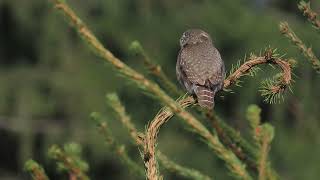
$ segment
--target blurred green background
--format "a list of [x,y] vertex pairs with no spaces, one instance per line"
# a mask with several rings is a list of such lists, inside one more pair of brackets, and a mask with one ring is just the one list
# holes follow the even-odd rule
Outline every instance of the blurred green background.
[[[279,32],[278,23],[284,20],[289,22],[291,26],[307,45],[312,45],[316,55],[320,55],[320,36],[302,16],[297,7],[297,1],[291,0],[161,0],[68,0],[69,4],[92,30],[107,48],[126,63],[141,72],[147,73],[140,59],[133,56],[129,49],[130,42],[139,40],[152,60],[160,64],[164,70],[176,84],[175,71],[176,56],[179,49],[178,39],[187,28],[203,28],[213,37],[215,45],[219,49],[228,69],[240,59],[252,52],[258,53],[269,45],[288,57],[292,57],[298,60],[298,66],[294,71],[293,93],[288,92],[282,104],[271,105],[264,103],[258,91],[260,81],[276,71],[266,65],[256,78],[244,78],[243,87],[234,87],[234,94],[223,93],[223,97],[217,97],[216,113],[238,130],[245,134],[248,126],[245,117],[246,108],[250,104],[258,104],[262,109],[262,119],[275,125],[276,135],[272,145],[271,156],[272,163],[283,179],[319,179],[320,171],[320,113],[319,109],[320,91],[320,76],[312,69],[310,64]],[[66,179],[65,175],[56,172],[55,164],[48,160],[46,153],[49,146],[54,143],[61,144],[72,141],[80,143],[84,149],[84,157],[90,165],[89,173],[92,179],[133,179],[128,171],[110,151],[105,145],[102,137],[98,134],[93,122],[88,117],[93,110],[103,112],[112,127],[113,132],[120,142],[126,144],[130,155],[142,164],[139,151],[132,143],[127,132],[105,103],[105,93],[117,92],[138,128],[143,131],[146,125],[162,106],[132,84],[128,83],[107,65],[93,54],[47,0],[0,0],[0,179],[29,179],[23,171],[23,164],[28,158],[33,158],[41,163],[53,179]],[[202,171],[218,179],[231,179],[223,162],[214,155],[198,137],[188,131],[180,122],[174,118],[161,129],[157,147],[167,154],[171,159],[182,164]],[[320,13],[320,1],[312,1],[312,8]],[[182,179],[162,170],[166,179]]]

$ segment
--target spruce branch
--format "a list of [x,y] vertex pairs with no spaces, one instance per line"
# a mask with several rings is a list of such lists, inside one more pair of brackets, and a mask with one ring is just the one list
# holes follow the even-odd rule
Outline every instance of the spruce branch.
[[286,22],[281,22],[279,26],[280,30],[280,32],[292,42],[303,54],[312,64],[313,68],[319,73],[320,73],[320,61],[316,56],[313,51],[311,47],[307,48],[307,47],[302,41],[294,32],[290,27],[288,23]]
[[[147,129],[144,141],[144,162],[146,167],[147,173],[147,179],[152,180],[158,180],[160,175],[159,174],[158,165],[157,165],[155,148],[156,146],[157,138],[160,128],[166,121],[170,119],[173,115],[169,108],[168,107],[164,107],[156,116],[151,122]],[[182,108],[184,108],[192,104],[194,100],[189,101],[185,101],[185,99],[180,99],[182,100],[178,100],[178,102]]]
[[24,166],[25,171],[29,172],[33,180],[49,180],[49,179],[44,170],[42,166],[40,165],[35,161],[31,159],[27,161],[26,162]]
[[320,30],[320,22],[317,16],[319,15],[311,9],[310,2],[300,1],[298,5],[299,10],[303,12],[303,15],[307,17],[307,18],[317,30]]
[[252,138],[253,136],[255,146],[259,146],[259,136],[261,120],[260,116],[261,110],[257,105],[250,105],[247,109],[246,117],[248,121],[250,126],[251,132]]
[[122,163],[127,166],[131,173],[136,176],[140,178],[140,179],[145,177],[145,173],[144,169],[137,164],[137,163],[133,161],[127,153],[125,146],[118,143],[117,142],[113,136],[111,131],[107,123],[102,117],[100,113],[94,112],[91,114],[91,118],[95,121],[97,128],[101,134],[102,135],[104,136],[106,142],[110,148],[113,152],[115,154],[119,157]]
[[136,54],[139,55],[143,62],[145,66],[153,76],[154,76],[160,80],[161,84],[163,84],[165,89],[170,93],[177,96],[183,94],[172,81],[170,81],[169,77],[165,74],[160,65],[152,61],[142,46],[139,41],[134,41],[130,44],[130,48],[129,49]]
[[255,156],[256,152],[255,148],[245,139],[242,136],[241,138],[240,132],[237,131],[232,128],[225,123],[219,117],[215,116],[213,121],[218,121],[221,129],[223,129],[223,133],[224,132],[229,136],[233,143],[235,143],[238,147],[239,148],[243,150],[243,151],[247,156],[247,158],[253,158],[257,156]]
[[[234,152],[236,156],[247,164],[249,168],[258,173],[260,173],[259,169],[260,163],[260,149],[258,144],[257,146],[257,141],[255,141],[255,146],[253,146],[245,139],[241,137],[239,132],[237,132],[232,128],[225,124],[218,116],[214,115],[213,116],[209,113],[206,113],[207,117],[212,123],[219,137],[224,143],[228,147]],[[257,123],[258,121],[260,125],[260,115],[261,109],[255,105],[251,105],[248,109],[247,114],[247,118],[249,121],[250,126],[253,130],[252,133],[254,137],[256,137],[256,131],[259,131],[260,128],[256,128],[252,124],[258,125]],[[269,179],[274,180],[279,179],[279,176],[275,170],[271,166],[268,162],[266,167]]]
[[288,87],[289,87],[292,79],[291,76],[291,68],[290,63],[280,58],[282,57],[277,54],[276,53],[276,49],[271,49],[267,48],[265,51],[263,56],[256,56],[255,54],[251,54],[247,61],[246,61],[237,69],[225,79],[224,84],[224,89],[228,89],[226,88],[233,84],[237,84],[239,78],[245,75],[250,75],[250,73],[253,68],[254,72],[257,69],[255,69],[257,65],[266,64],[276,65],[279,66],[282,71],[282,72],[277,80],[278,81],[272,81],[272,83],[268,84],[267,85],[263,84],[261,90],[260,88],[261,94],[264,98],[265,96],[265,101],[272,103],[277,102],[273,99],[280,97],[286,89]]
[[[138,131],[132,122],[130,116],[126,114],[125,108],[118,97],[116,93],[106,94],[107,103],[117,114],[120,120],[129,132],[131,137],[134,141],[137,146],[140,147],[144,148],[144,137],[143,133],[138,132]],[[185,178],[199,180],[206,179],[210,179],[209,177],[194,169],[189,168],[178,164],[170,160],[168,157],[158,150],[156,153],[158,160],[159,158],[160,165],[161,165],[166,169]]]
[[[222,121],[212,112],[207,111],[205,114],[207,118],[211,122],[219,137],[222,140],[223,144],[230,148],[236,155],[240,159],[248,164],[250,168],[255,169],[253,170],[258,171],[258,166],[256,162],[257,157],[257,153],[254,147],[251,146],[249,142],[242,138],[239,133],[235,132],[235,130]],[[152,64],[150,59],[146,54],[146,53],[138,41],[133,41],[130,47],[131,51],[136,53],[140,53],[144,57],[145,63],[151,73],[158,75],[154,71],[157,69],[166,76],[167,76],[161,69],[160,65]],[[264,87],[263,95],[275,94],[279,95],[278,91],[279,91],[279,86],[276,86],[282,82],[278,82],[271,85],[267,87]],[[247,61],[246,56],[244,59],[239,61],[236,65],[231,67],[230,75],[234,74],[240,68],[242,60],[244,63]],[[242,75],[256,76],[254,75],[261,69],[257,66],[253,66],[247,73]],[[272,58],[280,56],[276,54],[276,48],[270,53],[268,55]],[[197,106],[197,110],[200,112],[204,111]],[[266,49],[265,55],[270,51],[270,49]],[[289,67],[287,63],[282,69],[286,69],[286,67]],[[288,71],[283,70],[285,73],[287,77]],[[253,53],[249,56],[255,56]],[[278,87],[278,90],[273,90]],[[279,62],[280,65],[283,61]],[[174,85],[171,81],[170,84]],[[237,85],[238,80],[236,80]],[[271,91],[271,93],[267,92]],[[244,150],[241,149],[244,148]]]
[[[210,111],[211,112],[205,112],[205,115],[212,124],[223,144],[230,148],[236,155],[240,159],[248,164],[250,168],[255,169],[253,170],[258,171],[258,167],[256,161],[257,157],[257,153],[253,147],[246,140],[241,137],[239,133],[229,126],[223,121],[220,120],[214,113]],[[151,65],[151,60],[146,54],[142,47],[138,41],[133,41],[130,47],[131,51],[137,53],[144,55],[147,67],[154,67],[149,69],[152,74],[155,69],[161,70],[160,66],[155,64]],[[246,56],[244,59],[239,61],[236,65],[231,67],[230,75],[236,72],[235,71],[239,69],[241,65],[241,62],[245,63],[247,61]],[[261,69],[257,66],[253,66],[255,67],[251,67],[247,74],[242,75],[256,76],[257,71]],[[273,57],[279,56],[276,54],[276,50],[272,50]],[[197,106],[197,111],[201,113],[204,110]],[[167,76],[163,71],[162,73]],[[267,92],[264,93],[268,96]],[[255,56],[252,53],[251,56]],[[236,80],[236,83],[240,80]],[[270,89],[273,86],[269,86]],[[269,55],[270,57],[270,52]]]
[[[224,147],[224,145],[220,141],[216,134],[211,134],[202,124],[201,126],[197,124],[196,128],[191,129],[200,134],[207,142],[209,146],[221,159],[225,160],[226,165],[236,178],[243,179],[251,179],[250,175],[249,175],[245,169],[245,164],[244,166],[240,160],[233,154],[233,152]],[[153,120],[148,127],[145,140],[145,162],[150,160],[150,158],[153,158],[150,164],[146,165],[151,168],[153,174],[158,171],[155,170],[157,166],[155,162],[154,150],[155,148],[157,135],[159,130],[161,126],[171,118],[174,114],[165,106],[157,115]],[[184,108],[192,104],[196,101],[190,96],[189,97],[178,100],[179,104]],[[197,131],[199,127],[204,128],[200,130],[202,131]]]
[[219,119],[220,118],[213,113],[209,111],[208,110],[205,114],[207,118],[210,122],[212,126],[215,130],[218,136],[221,140],[224,145],[231,149],[234,154],[241,160],[247,164],[249,168],[254,169],[252,170],[257,171],[258,167],[256,161],[257,157],[257,153],[254,147],[252,147],[250,143],[246,140],[240,136],[240,133],[235,131],[235,130]]
[[89,178],[86,174],[89,168],[87,163],[80,158],[82,151],[81,146],[75,143],[67,143],[69,144],[65,144],[63,148],[61,148],[57,145],[52,145],[49,150],[48,153],[49,158],[53,159],[57,161],[57,166],[59,171],[65,171],[69,173],[69,179],[72,180],[89,180]]
[[[280,67],[283,72],[277,75],[278,79],[268,86],[261,89],[262,95],[266,97],[266,100],[270,100],[269,96],[275,96],[279,97],[284,91],[288,87],[290,87],[291,80],[291,62],[283,60],[280,55],[276,54],[276,50],[274,49],[267,48],[262,56],[258,56],[251,54],[247,61],[246,59],[243,64],[238,63],[224,82],[224,88],[226,89],[233,84],[237,84],[238,79],[243,76],[248,75],[253,75],[249,72],[252,70],[256,71],[256,66],[263,64],[275,64]],[[212,123],[217,133],[229,148],[236,154],[238,158],[245,161],[252,168],[257,170],[257,163],[252,161],[258,159],[257,152],[245,139],[239,137],[241,136],[227,125],[221,121],[217,124],[217,118],[212,112],[206,113],[208,118]],[[241,146],[246,153],[252,156],[244,156],[242,152]],[[276,172],[271,169],[269,170],[276,176]],[[238,143],[239,145],[235,147],[234,143]],[[232,139],[230,142],[228,136]]]
[[[248,62],[247,56],[246,54],[244,58],[237,61],[237,63],[233,64],[232,63],[231,70],[229,72],[229,76],[228,76],[229,78],[232,74],[236,73],[237,70],[239,70],[242,64],[246,63],[247,60]],[[240,76],[250,76],[252,77],[256,75],[259,70],[261,70],[258,66],[254,66],[252,67],[251,67],[249,71],[246,73]],[[241,87],[241,84],[239,84],[243,81],[239,80],[236,80],[234,83],[236,86]],[[232,92],[232,90],[228,89],[225,88],[224,90],[228,92]],[[250,55],[251,56],[255,56],[252,52]]]
[[259,180],[273,179],[277,178],[273,175],[269,173],[271,173],[269,168],[270,166],[269,162],[268,161],[268,153],[270,149],[270,144],[274,136],[274,129],[270,124],[266,123],[261,126],[261,131],[259,135],[260,149],[259,168]]
[[256,105],[250,105],[247,110],[246,116],[250,126],[252,137],[253,137],[255,146],[258,150],[257,156],[257,160],[259,176],[259,180],[264,180],[269,179],[273,180],[275,179],[279,179],[279,178],[276,172],[272,169],[267,157],[270,149],[270,144],[274,136],[274,129],[271,125],[267,123],[261,124],[261,116],[260,118],[261,109]]
[[[251,168],[257,170],[257,165],[251,162],[249,162],[250,156],[255,158],[257,158],[257,154],[252,146],[246,140],[242,138],[238,132],[237,132],[223,121],[222,121],[212,112],[205,112],[206,117],[211,122],[219,137],[225,145],[229,147],[236,154],[238,158],[248,163]],[[284,60],[279,59],[282,57],[276,53],[276,49],[266,48],[264,54],[263,58],[278,58],[278,63],[284,73],[279,75],[278,79],[271,81],[268,79],[262,83],[260,91],[266,98],[265,100],[269,102],[274,103],[281,100],[282,94],[287,85],[290,89],[290,84],[289,79],[291,79],[291,71],[290,66],[292,67],[296,61],[290,58],[286,64]],[[247,57],[245,56],[243,60],[239,60],[236,65],[232,65],[229,75],[229,78],[239,73],[235,71],[243,70],[246,65]],[[257,66],[251,66],[249,70],[237,78],[239,78],[246,75],[254,77],[261,68]],[[132,51],[136,52],[145,53],[142,47],[138,41],[134,41],[131,46]],[[235,83],[239,87],[239,80],[234,77]],[[197,112],[201,112],[204,110],[197,106]],[[249,59],[249,61],[251,57],[257,57],[251,52]],[[248,154],[251,154],[247,157],[243,154]],[[153,67],[159,67],[159,65],[154,65]],[[284,86],[282,80],[282,75],[284,80]],[[241,152],[242,151],[242,147],[246,153]],[[148,69],[152,72],[152,68]],[[150,60],[147,56],[146,59]],[[161,67],[157,69],[161,70]],[[266,84],[267,81],[270,84]],[[243,66],[241,65],[243,61]],[[167,76],[166,74],[163,75]]]
[[170,110],[170,114],[175,113],[191,127],[197,133],[206,140],[211,148],[216,152],[218,156],[226,162],[227,166],[230,170],[234,176],[243,179],[251,179],[250,175],[249,175],[244,166],[238,158],[230,151],[225,148],[220,142],[217,136],[210,133],[193,115],[186,111],[176,102],[172,99],[156,84],[147,79],[141,74],[137,72],[125,64],[119,59],[114,56],[110,51],[104,48],[104,47],[96,38],[87,27],[73,11],[66,3],[61,0],[52,0],[54,3],[56,8],[63,13],[63,14],[71,24],[78,32],[78,33],[87,44],[92,47],[98,56],[101,57],[118,70],[118,72],[126,77],[127,79],[132,81],[138,86],[157,97],[159,101],[166,105]]
[[169,159],[168,158],[168,157],[164,155],[159,151],[157,151],[157,157],[161,160],[161,164],[167,169],[172,172],[177,173],[181,176],[189,179],[200,180],[209,180],[213,179],[208,176],[204,175],[198,171],[194,169],[184,167],[180,165],[175,163]]
[[[211,112],[205,112],[206,116],[212,123],[219,137],[225,145],[232,149],[232,150],[241,160],[245,160],[245,155],[241,152],[241,148],[235,146],[235,145],[229,137],[225,134],[223,129],[220,127],[228,128],[231,130],[228,130],[234,132],[233,129],[222,121],[217,121],[217,118],[215,114]],[[169,77],[163,72],[160,65],[154,63],[147,55],[145,51],[141,45],[138,41],[133,41],[130,46],[130,50],[136,54],[140,54],[142,57],[144,61],[144,63],[150,72],[152,74],[156,76],[160,79],[162,79],[162,77]],[[252,76],[254,76],[259,69],[259,67],[252,67],[248,74]],[[239,61],[236,66],[232,66],[232,70],[230,71],[230,75],[231,74],[239,68],[240,68],[241,62],[242,61]],[[178,89],[171,81],[167,81],[168,79],[169,78],[165,78],[163,79],[171,85],[168,87],[173,87],[174,85],[174,88],[167,88],[168,89]],[[180,95],[183,93],[179,91],[174,91],[175,95]],[[204,110],[197,106],[197,111],[201,113]],[[239,134],[237,132],[237,139],[241,138]],[[246,141],[244,140],[240,140],[240,142]],[[224,125],[220,125],[218,124],[223,124]],[[159,74],[164,74],[162,75]]]
[[143,140],[141,138],[141,133],[138,132],[135,126],[131,120],[131,117],[127,114],[124,106],[123,106],[116,93],[111,93],[106,95],[106,101],[109,107],[111,107],[113,111],[115,111],[119,118],[118,118],[122,123],[128,130],[130,134],[130,135],[134,141],[140,141],[137,143],[142,144],[143,142]]
[[[219,141],[216,136],[212,135],[202,124],[189,113],[182,108],[172,99],[161,90],[158,85],[148,80],[142,75],[138,73],[123,63],[117,58],[113,56],[111,52],[105,49],[101,44],[81,21],[68,6],[61,1],[54,0],[56,7],[62,11],[69,21],[78,31],[80,36],[94,49],[97,54],[116,68],[123,75],[137,84],[138,86],[143,88],[147,91],[155,95],[162,103],[167,105],[170,110],[175,113],[188,123],[194,130],[208,141],[210,146],[214,149],[221,158],[225,160],[230,167],[231,171],[235,174],[241,177],[249,177],[246,171],[237,158],[232,155],[230,157],[227,152],[227,154],[222,154],[225,149]],[[232,80],[240,77],[235,76],[230,79],[227,79],[227,83],[231,84]],[[246,71],[239,73],[242,74],[247,73]],[[251,70],[251,67],[247,68]]]

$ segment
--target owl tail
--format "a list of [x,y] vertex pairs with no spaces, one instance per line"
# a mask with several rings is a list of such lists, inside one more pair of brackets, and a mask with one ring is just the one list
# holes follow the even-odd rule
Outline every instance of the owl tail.
[[195,89],[195,94],[197,97],[198,103],[201,107],[209,109],[213,109],[214,105],[214,100],[215,92],[210,89],[206,87],[201,86],[197,86]]

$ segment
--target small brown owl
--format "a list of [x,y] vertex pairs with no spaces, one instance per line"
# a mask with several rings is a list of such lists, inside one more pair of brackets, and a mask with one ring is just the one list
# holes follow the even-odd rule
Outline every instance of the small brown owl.
[[223,88],[223,84],[225,76],[225,68],[224,63],[222,59],[218,50],[214,46],[211,38],[208,33],[202,30],[198,29],[191,29],[184,32],[180,40],[180,44],[181,48],[177,59],[176,70],[177,77],[179,81],[186,89],[190,93],[196,97],[198,102],[200,106],[211,110],[214,106],[214,97],[216,93]]

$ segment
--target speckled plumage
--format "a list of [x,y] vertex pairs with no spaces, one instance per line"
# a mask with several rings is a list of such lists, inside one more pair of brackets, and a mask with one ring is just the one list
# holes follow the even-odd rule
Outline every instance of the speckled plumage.
[[214,104],[214,99],[215,93],[223,88],[223,83],[225,76],[225,70],[224,63],[218,51],[214,46],[210,37],[209,34],[199,29],[192,29],[183,33],[183,34],[180,40],[180,44],[181,48],[177,60],[176,69],[177,77],[180,83],[186,88],[188,92],[196,96],[198,100],[199,105],[209,109],[213,108]]

